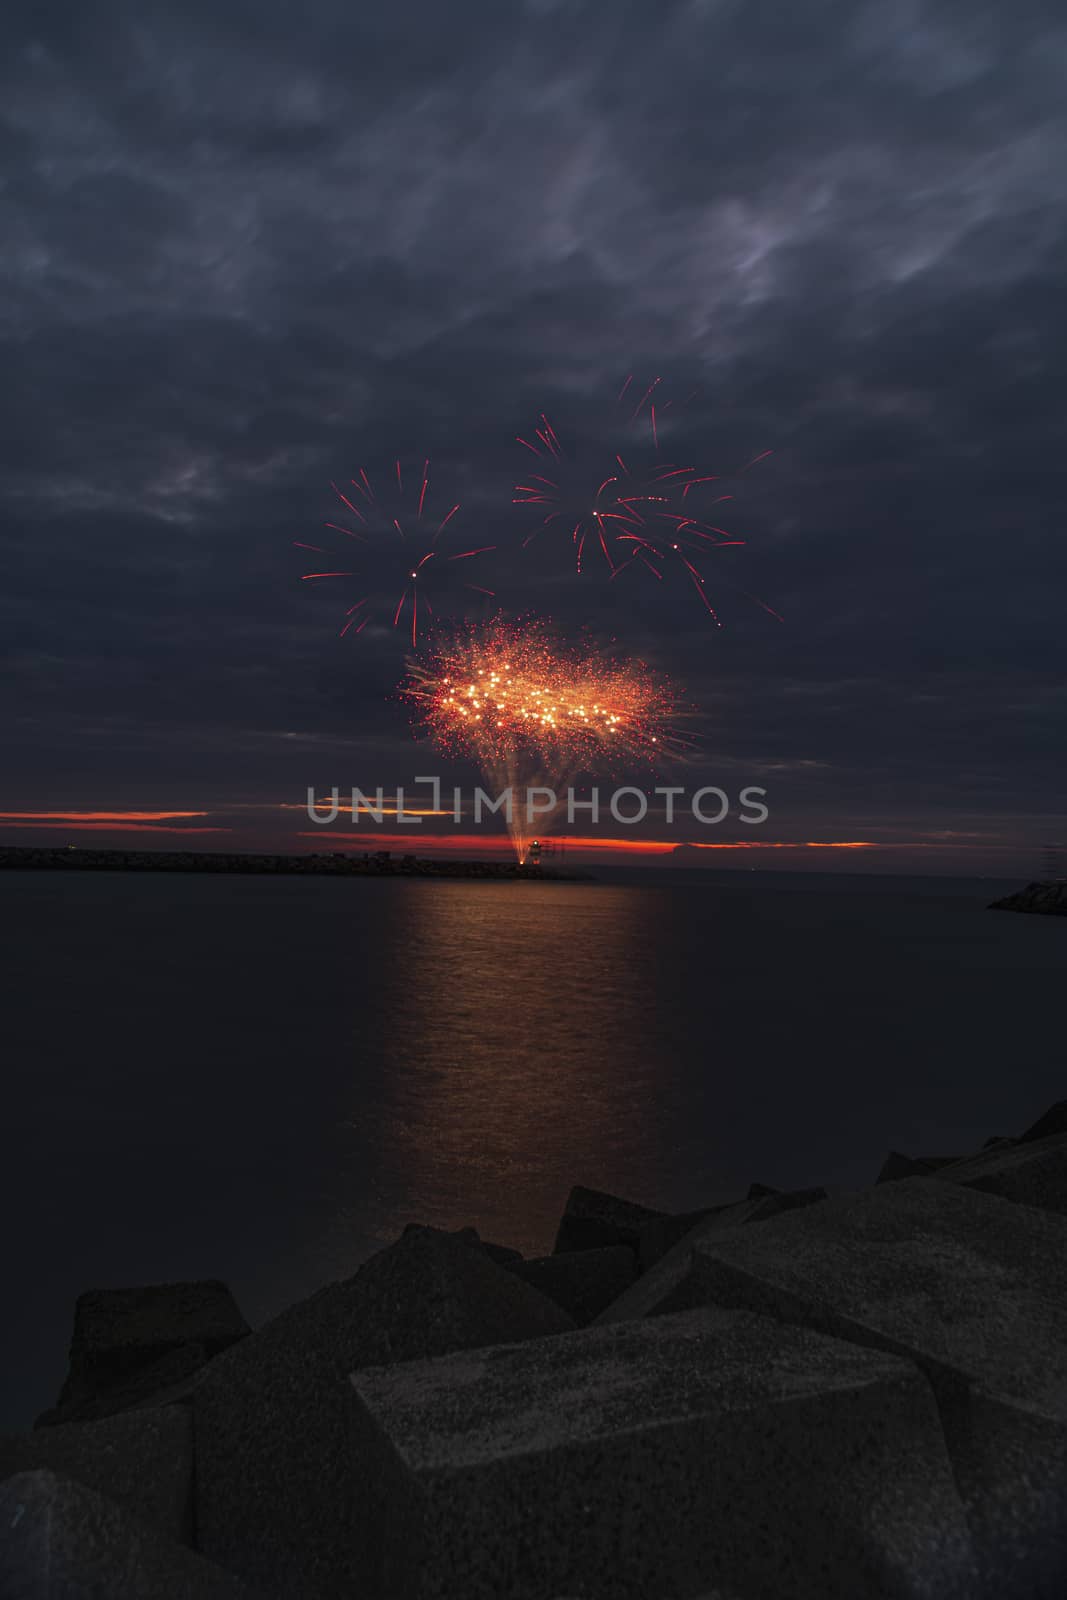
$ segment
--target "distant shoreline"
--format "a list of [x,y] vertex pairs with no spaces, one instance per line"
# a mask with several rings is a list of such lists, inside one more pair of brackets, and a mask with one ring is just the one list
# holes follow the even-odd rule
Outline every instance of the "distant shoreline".
[[153,851],[70,847],[0,847],[0,870],[149,871],[273,875],[326,875],[338,877],[406,877],[522,881],[595,882],[590,874],[541,867],[522,867],[516,862],[434,860],[382,851],[359,854],[340,852],[293,855],[266,853],[179,851]]

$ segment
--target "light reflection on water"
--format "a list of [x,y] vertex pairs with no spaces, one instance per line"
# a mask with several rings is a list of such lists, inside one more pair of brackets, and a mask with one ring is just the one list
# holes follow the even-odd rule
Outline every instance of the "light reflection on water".
[[527,1250],[543,1247],[572,1176],[588,1170],[591,1150],[601,1178],[632,1186],[638,1173],[659,1165],[661,1126],[656,1107],[665,1065],[657,1052],[639,1050],[649,1008],[640,900],[626,889],[514,885],[494,886],[491,892],[472,884],[446,886],[397,906],[390,925],[390,940],[407,954],[386,975],[389,1054],[395,1065],[385,1081],[374,1140],[379,1182],[385,1192],[400,1185],[415,1216],[454,1227],[476,1215],[487,1234],[507,1235]]
[[844,879],[775,885],[653,880],[632,886],[6,872],[0,955],[7,981],[5,1106],[0,1128],[3,1215],[21,1220],[7,1234],[0,1425],[25,1421],[52,1399],[64,1370],[71,1303],[84,1287],[218,1275],[229,1280],[254,1321],[349,1271],[410,1220],[477,1225],[485,1236],[533,1252],[549,1248],[567,1190],[578,1181],[679,1210],[748,1184],[869,1183],[888,1147],[948,1154],[1023,1125],[1059,1096],[1066,929],[1052,920],[985,913],[990,885],[865,885]]

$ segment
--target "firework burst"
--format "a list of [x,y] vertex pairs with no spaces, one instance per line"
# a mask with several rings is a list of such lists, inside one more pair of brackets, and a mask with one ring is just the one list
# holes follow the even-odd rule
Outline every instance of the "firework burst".
[[597,553],[612,574],[619,563],[613,546],[621,533],[635,531],[641,520],[634,507],[656,491],[655,484],[664,465],[659,459],[659,417],[671,402],[657,410],[658,377],[634,405],[629,378],[617,397],[612,426],[618,440],[616,448],[601,452],[598,460],[590,460],[588,452],[564,445],[554,425],[543,412],[528,436],[516,436],[516,442],[537,460],[528,462],[523,479],[514,486],[513,503],[543,511],[541,519],[523,541],[527,547],[545,530],[564,534],[572,547],[576,571],[588,568],[588,553]]
[[[385,481],[373,486],[365,467],[345,485],[331,484],[339,509],[324,525],[323,543],[293,541],[296,548],[332,558],[318,570],[302,573],[302,581],[354,579],[364,592],[346,610],[340,632],[342,637],[351,631],[358,635],[375,618],[409,630],[412,647],[419,645],[419,629],[435,616],[431,592],[449,563],[462,562],[496,547],[486,545],[449,554],[436,543],[460,510],[457,503],[436,521],[429,507],[429,461],[424,461],[418,471],[407,474],[399,458]],[[463,583],[464,588],[489,596],[493,592],[474,583]]]
[[[587,639],[576,645],[560,641],[545,622],[535,619],[507,620],[498,616],[487,623],[471,625],[436,643],[428,659],[412,659],[400,695],[411,705],[414,726],[448,754],[473,758],[499,793],[510,790],[514,802],[508,824],[519,859],[524,860],[529,829],[525,814],[525,790],[541,785],[558,794],[580,774],[614,773],[622,766],[653,766],[691,746],[673,727],[680,707],[672,685],[641,661],[615,661]],[[544,832],[563,804],[540,822]]]
[[[543,412],[529,436],[517,436],[517,443],[536,458],[514,490],[513,503],[543,511],[540,521],[523,541],[527,547],[544,532],[564,532],[570,540],[577,572],[588,570],[588,551],[598,552],[611,580],[631,566],[660,580],[673,567],[692,585],[713,622],[719,623],[700,564],[715,551],[744,545],[744,539],[720,526],[718,507],[734,497],[725,491],[718,475],[664,457],[664,423],[674,401],[662,399],[659,377],[642,389],[629,376],[617,396],[614,421],[619,437],[618,449],[597,467],[565,447],[555,427]],[[777,613],[756,596],[739,591],[776,617]],[[749,468],[772,453],[766,450],[748,464]]]
[[[618,547],[628,551],[611,572],[612,580],[632,565],[649,572],[659,582],[670,568],[678,569],[694,588],[711,619],[719,627],[721,623],[707,591],[703,562],[717,551],[743,546],[746,541],[710,518],[723,515],[715,509],[734,498],[733,492],[719,492],[723,480],[716,475],[698,473],[694,467],[666,466],[652,473],[649,492],[628,502],[634,518],[632,526],[617,534]],[[730,579],[718,578],[780,621],[780,613]],[[743,473],[773,453],[767,450],[742,469]],[[701,515],[697,500],[711,501],[710,509]],[[691,503],[689,497],[692,490],[698,491]]]

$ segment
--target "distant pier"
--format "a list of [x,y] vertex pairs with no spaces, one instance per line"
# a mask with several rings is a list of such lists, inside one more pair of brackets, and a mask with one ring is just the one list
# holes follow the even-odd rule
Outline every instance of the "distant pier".
[[311,853],[297,855],[233,852],[167,851],[32,846],[26,847],[0,847],[0,869],[134,871],[288,875],[324,875],[348,877],[431,878],[491,880],[522,880],[565,882],[593,881],[591,874],[547,868],[533,863],[522,866],[513,861],[492,861],[433,859],[384,851]]

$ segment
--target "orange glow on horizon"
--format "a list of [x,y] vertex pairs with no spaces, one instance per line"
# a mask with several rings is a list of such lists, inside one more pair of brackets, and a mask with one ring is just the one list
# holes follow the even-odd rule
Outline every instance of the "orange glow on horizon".
[[169,827],[162,824],[142,823],[119,823],[108,821],[45,821],[24,819],[9,821],[0,817],[0,828],[21,829],[60,832],[67,834],[79,832],[127,832],[132,839],[143,834],[167,834],[179,837],[207,834],[230,834],[234,830],[228,827]]
[[[857,849],[880,848],[874,841],[755,841],[720,842],[690,846],[686,841],[636,840],[628,838],[563,836],[566,854],[577,854],[590,850],[612,850],[624,853],[657,856],[673,853],[682,843],[687,850],[820,849]],[[332,829],[328,834],[307,831],[297,834],[298,838],[314,838],[325,844],[328,839],[358,844],[371,849],[404,845],[408,854],[418,854],[419,848],[452,853],[461,850],[480,850],[507,855],[511,853],[510,842],[506,838],[472,834],[441,835],[434,834],[415,837],[408,833],[379,832],[375,826],[374,831],[355,832]]]
[[80,822],[125,823],[155,822],[206,816],[212,814],[205,810],[185,811],[90,811],[59,810],[55,811],[0,811],[0,823],[11,820],[44,822],[49,819],[71,823]]

